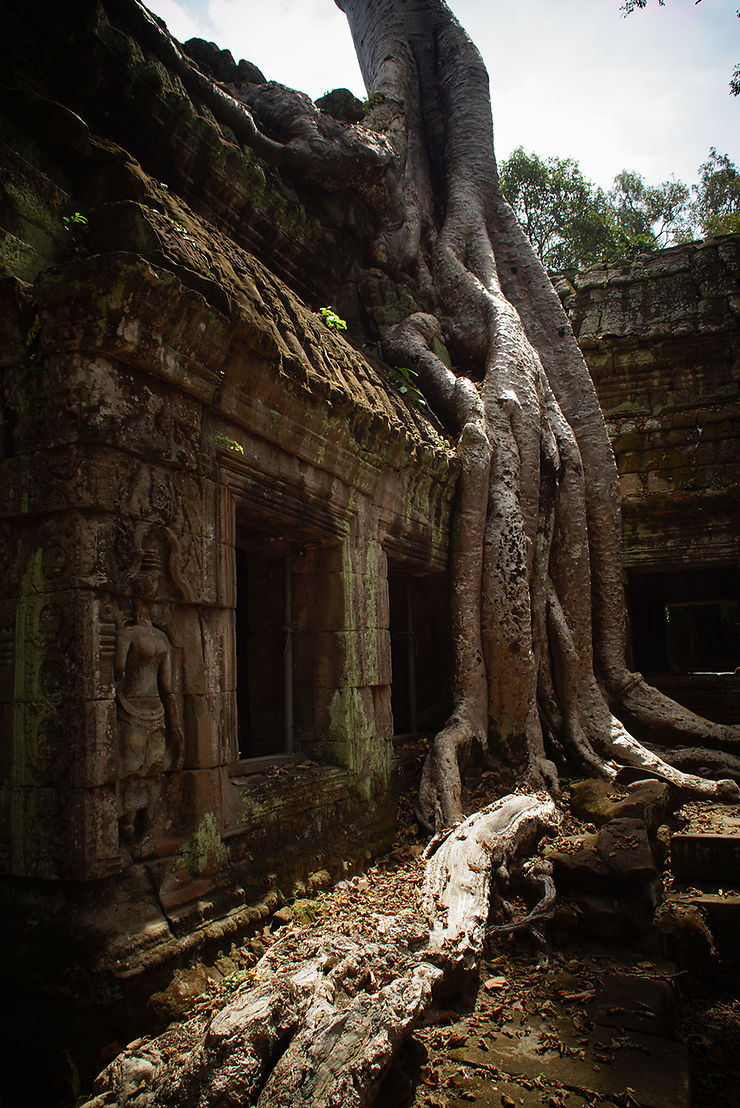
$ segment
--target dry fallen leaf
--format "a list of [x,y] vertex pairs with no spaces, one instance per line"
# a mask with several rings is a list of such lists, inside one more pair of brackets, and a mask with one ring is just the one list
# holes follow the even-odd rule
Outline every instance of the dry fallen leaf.
[[592,999],[596,994],[596,989],[591,989],[573,993],[561,992],[559,995],[561,1000],[566,1003],[573,1002],[580,1002]]
[[422,1068],[420,1076],[423,1083],[428,1086],[435,1087],[439,1086],[439,1074],[429,1066]]

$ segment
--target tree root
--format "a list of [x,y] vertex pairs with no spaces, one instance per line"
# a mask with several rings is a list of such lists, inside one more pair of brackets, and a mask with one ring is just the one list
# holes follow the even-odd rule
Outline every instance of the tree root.
[[423,767],[418,802],[414,811],[420,825],[428,834],[453,825],[462,818],[462,785],[459,766],[466,760],[466,753],[473,739],[472,727],[464,720],[459,723],[451,723],[442,731],[436,735]]
[[557,894],[552,876],[552,864],[545,859],[536,857],[528,860],[522,867],[519,881],[525,885],[535,889],[541,897],[526,915],[517,919],[511,918],[504,922],[489,924],[486,928],[486,936],[491,937],[506,933],[526,931],[533,935],[539,946],[543,943],[542,925],[554,915]]
[[326,1108],[364,1108],[374,1103],[377,1089],[395,1054],[437,996],[454,991],[477,967],[485,937],[492,869],[499,882],[535,849],[542,835],[558,826],[559,815],[551,799],[527,795],[511,795],[482,810],[436,840],[431,848],[418,905],[389,920],[378,920],[379,942],[362,945],[346,935],[324,932],[305,934],[290,932],[262,957],[235,995],[219,1012],[199,1015],[153,1040],[134,1041],[97,1079],[93,1097],[83,1108],[210,1108],[251,1103],[263,1108],[309,1105]]
[[[138,38],[181,80],[188,93],[207,107],[219,123],[229,128],[241,145],[250,148],[287,174],[327,190],[356,189],[371,203],[387,211],[393,204],[384,176],[393,159],[393,150],[385,137],[363,127],[342,124],[318,110],[308,96],[273,82],[248,95],[235,96],[205,74],[183,52],[162,23],[137,0],[108,0],[108,7],[121,10],[134,27]],[[259,111],[264,112],[268,124],[284,134],[284,142],[271,137],[258,125]]]
[[650,775],[658,777],[689,796],[731,804],[740,802],[740,788],[735,781],[728,779],[714,780],[681,770],[636,741],[626,730],[620,722],[612,717],[611,729],[605,744],[610,755],[624,764],[647,771]]
[[642,739],[662,745],[701,746],[711,750],[740,751],[740,725],[718,724],[700,717],[645,682],[641,674],[625,672],[621,684],[610,696],[611,708],[619,718]]
[[740,755],[717,751],[701,747],[688,747],[673,749],[654,748],[649,744],[645,744],[648,750],[659,755],[662,760],[675,768],[710,779],[722,776],[740,783]]

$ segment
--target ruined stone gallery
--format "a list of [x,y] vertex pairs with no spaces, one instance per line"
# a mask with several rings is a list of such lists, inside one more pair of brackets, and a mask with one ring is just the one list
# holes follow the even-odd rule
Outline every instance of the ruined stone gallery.
[[[486,74],[475,48],[441,1],[346,0],[369,92],[366,105],[335,93],[320,107],[207,43],[177,44],[137,0],[46,0],[27,11],[2,2],[0,255],[2,304],[0,568],[0,861],[11,935],[36,918],[61,950],[68,935],[97,979],[135,981],[268,918],[284,899],[357,869],[392,840],[397,817],[393,778],[408,734],[429,739],[416,816],[430,832],[463,815],[462,775],[470,760],[486,758],[500,798],[518,784],[557,799],[563,775],[617,776],[621,766],[669,781],[679,794],[738,799],[738,559],[740,555],[737,436],[740,245],[733,235],[582,273],[552,290],[497,187]],[[621,477],[630,620],[624,602],[619,481]]]

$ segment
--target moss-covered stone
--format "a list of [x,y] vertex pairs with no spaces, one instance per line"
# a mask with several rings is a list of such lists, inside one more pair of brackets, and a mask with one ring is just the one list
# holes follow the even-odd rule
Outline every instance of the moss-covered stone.
[[220,869],[227,864],[229,856],[228,849],[221,839],[214,813],[207,811],[191,838],[185,843],[181,850],[182,863],[190,875],[194,877]]

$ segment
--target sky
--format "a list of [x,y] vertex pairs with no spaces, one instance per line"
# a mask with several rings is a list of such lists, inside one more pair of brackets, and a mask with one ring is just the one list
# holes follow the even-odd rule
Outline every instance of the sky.
[[[620,10],[621,0],[447,0],[450,7],[480,49],[491,79],[496,154],[500,162],[519,146],[540,156],[575,157],[587,178],[606,188],[623,168],[641,173],[650,185],[675,177],[689,184],[698,181],[698,170],[712,145],[740,165],[740,98],[729,95],[728,84],[734,65],[740,61],[740,23],[737,0],[668,0],[662,8],[655,0],[625,19]],[[180,41],[195,36],[207,39],[256,64],[268,78],[308,93],[314,99],[335,87],[347,87],[362,98],[365,94],[346,20],[332,0],[144,0]]]

